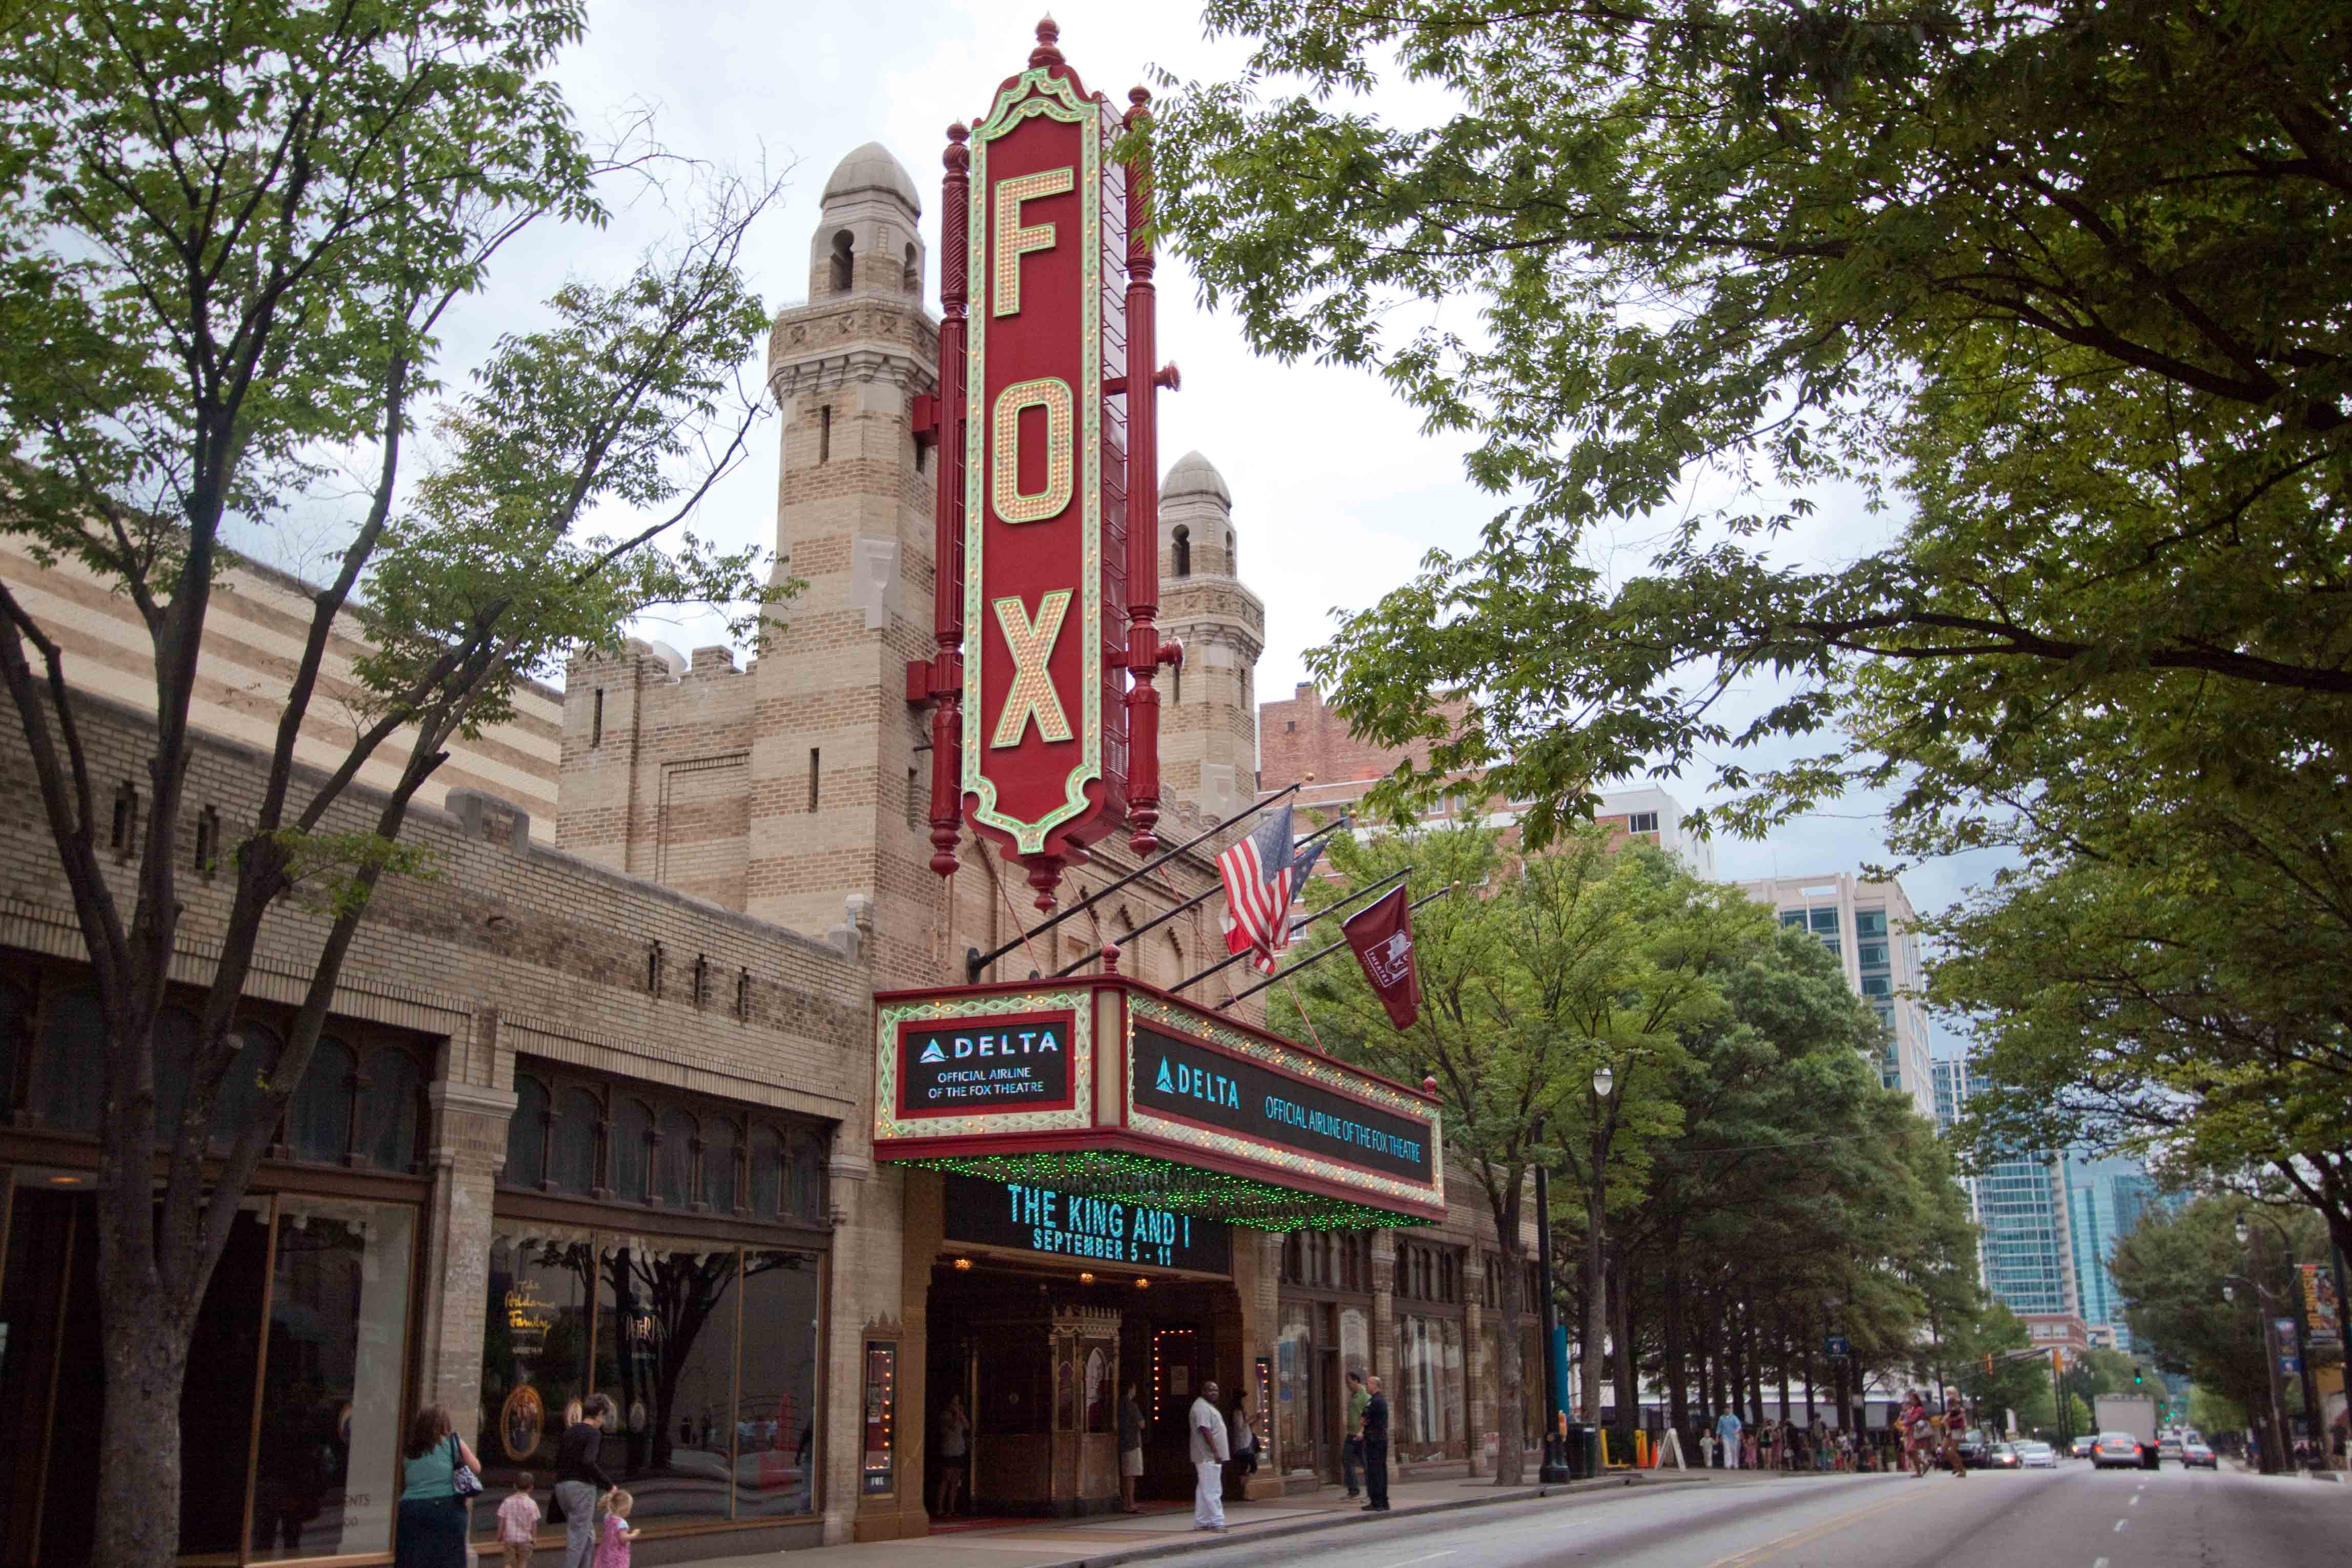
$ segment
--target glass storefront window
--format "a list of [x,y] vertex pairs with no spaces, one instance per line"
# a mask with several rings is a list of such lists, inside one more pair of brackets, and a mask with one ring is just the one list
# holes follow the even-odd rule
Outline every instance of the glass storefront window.
[[[552,1470],[567,1407],[587,1392],[595,1255],[586,1238],[499,1237],[489,1258],[479,1415],[474,1445],[488,1489],[511,1488],[516,1470],[533,1470],[544,1496],[551,1500]],[[493,1511],[477,1509],[476,1533],[489,1533]]]
[[782,1517],[813,1512],[820,1301],[818,1259],[811,1253],[753,1249],[745,1254],[742,1291],[743,1322],[736,1408],[736,1517],[741,1519]]
[[[633,1522],[729,1518],[734,1437],[728,1420],[732,1408],[738,1306],[736,1249],[677,1249],[656,1243],[615,1245],[606,1241],[601,1260],[595,1355],[598,1389],[612,1397],[623,1416],[621,1481],[636,1500]],[[606,1469],[613,1470],[611,1441],[606,1442]]]
[[280,1198],[257,1450],[251,1561],[387,1550],[396,1507],[414,1209],[403,1206],[288,1196]]
[[1276,1431],[1280,1464],[1290,1473],[1311,1473],[1316,1464],[1311,1384],[1313,1350],[1309,1309],[1306,1303],[1289,1302],[1282,1304],[1280,1335],[1276,1342]]

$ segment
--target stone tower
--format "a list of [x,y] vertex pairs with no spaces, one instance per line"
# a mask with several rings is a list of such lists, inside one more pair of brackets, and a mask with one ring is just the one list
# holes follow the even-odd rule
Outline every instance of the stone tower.
[[1169,794],[1192,802],[1213,820],[1233,814],[1256,789],[1256,729],[1253,674],[1265,636],[1264,603],[1238,579],[1231,494],[1218,471],[1199,452],[1191,452],[1171,466],[1162,481],[1160,516],[1160,623],[1162,634],[1180,640],[1186,649],[1182,668],[1173,678],[1164,677],[1160,749],[1163,780]]
[[757,663],[745,906],[748,912],[803,931],[824,932],[845,919],[873,935],[879,974],[909,977],[934,968],[938,883],[927,868],[928,828],[919,821],[919,716],[904,701],[906,663],[930,653],[931,509],[936,463],[910,434],[910,402],[936,384],[937,321],[923,309],[924,246],[919,233],[920,201],[907,172],[883,146],[872,142],[845,156],[826,183],[812,246],[809,301],[777,315],[769,347],[769,387],[783,417],[778,521],[779,566],[808,585],[782,612],[787,624]]

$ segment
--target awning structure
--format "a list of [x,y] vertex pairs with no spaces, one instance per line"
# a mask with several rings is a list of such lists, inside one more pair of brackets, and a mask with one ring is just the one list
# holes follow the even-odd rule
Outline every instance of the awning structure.
[[1358,1228],[1432,1223],[1444,1215],[1439,1108],[1432,1097],[1213,1013],[1120,975],[1059,982],[999,983],[877,995],[876,1158],[1051,1189],[1133,1209],[1203,1216],[1260,1229]]

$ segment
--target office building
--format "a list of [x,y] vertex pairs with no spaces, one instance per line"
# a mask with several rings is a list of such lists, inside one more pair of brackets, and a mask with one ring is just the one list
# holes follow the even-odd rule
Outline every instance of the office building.
[[1883,1083],[1908,1092],[1922,1115],[1935,1118],[1937,1109],[1926,1017],[1917,995],[1925,981],[1916,933],[1916,915],[1899,883],[1873,882],[1841,873],[1743,881],[1738,885],[1749,897],[1776,910],[1783,925],[1811,932],[1839,959],[1849,985],[1873,1005],[1889,1033],[1876,1065]]

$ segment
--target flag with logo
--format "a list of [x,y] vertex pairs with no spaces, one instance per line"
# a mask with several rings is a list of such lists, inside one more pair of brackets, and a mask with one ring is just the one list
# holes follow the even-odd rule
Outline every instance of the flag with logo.
[[1276,973],[1279,956],[1290,945],[1289,905],[1310,874],[1321,851],[1319,843],[1300,851],[1294,836],[1293,810],[1286,803],[1245,838],[1223,852],[1216,860],[1228,904],[1223,924],[1230,954],[1250,953],[1252,966],[1265,975]]
[[1407,886],[1402,885],[1343,922],[1342,933],[1396,1029],[1406,1030],[1416,1021],[1422,997],[1415,966]]

